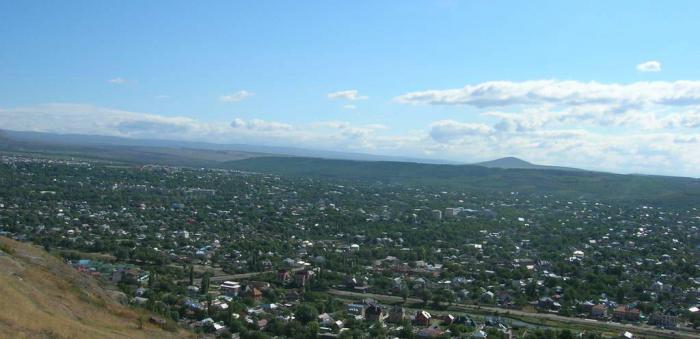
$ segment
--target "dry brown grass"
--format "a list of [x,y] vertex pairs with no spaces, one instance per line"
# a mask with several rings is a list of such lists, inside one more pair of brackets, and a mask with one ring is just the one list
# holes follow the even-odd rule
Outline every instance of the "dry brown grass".
[[77,272],[58,259],[49,255],[40,248],[0,237],[0,248],[11,248],[14,254],[0,253],[0,338],[143,338],[188,337],[189,333],[182,331],[175,333],[165,331],[146,322],[143,329],[138,329],[139,316],[148,317],[145,313],[122,305],[113,300],[106,291],[92,279]]

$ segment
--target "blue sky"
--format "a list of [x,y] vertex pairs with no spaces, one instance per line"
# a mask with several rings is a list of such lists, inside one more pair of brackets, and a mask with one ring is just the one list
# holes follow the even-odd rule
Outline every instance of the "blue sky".
[[700,69],[699,2],[590,1],[579,3],[560,1],[525,2],[521,1],[291,1],[207,2],[205,6],[188,1],[70,1],[66,2],[0,1],[0,124],[10,129],[103,134],[140,137],[295,146],[470,162],[513,155],[537,162],[614,171],[700,176]]

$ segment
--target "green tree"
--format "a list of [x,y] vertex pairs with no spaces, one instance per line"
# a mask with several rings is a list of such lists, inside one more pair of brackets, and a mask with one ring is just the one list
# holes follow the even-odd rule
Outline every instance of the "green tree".
[[428,289],[424,288],[420,291],[419,295],[422,300],[424,305],[428,303],[428,302],[432,297],[432,292]]
[[312,304],[304,303],[297,307],[295,314],[297,319],[303,324],[306,324],[317,319],[318,315],[318,310]]
[[305,336],[308,338],[315,338],[320,330],[320,327],[317,321],[310,321],[306,324],[305,329]]
[[401,295],[404,303],[406,303],[409,296],[409,292],[407,288],[402,288],[401,291]]
[[210,285],[210,277],[211,273],[209,272],[205,272],[202,278],[200,286],[200,292],[204,294],[208,293],[208,292]]

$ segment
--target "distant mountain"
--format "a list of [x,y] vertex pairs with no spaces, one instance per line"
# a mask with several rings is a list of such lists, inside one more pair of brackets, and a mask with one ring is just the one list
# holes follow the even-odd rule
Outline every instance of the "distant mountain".
[[174,146],[170,147],[159,146],[147,143],[135,143],[128,139],[96,136],[62,135],[28,132],[5,131],[0,131],[0,152],[17,154],[40,155],[55,158],[93,160],[140,165],[152,163],[173,166],[198,167],[213,167],[223,162],[270,154],[256,153],[222,149],[216,150],[207,150]]
[[[514,191],[525,193],[554,194],[562,198],[628,201],[638,203],[695,206],[700,205],[700,180],[689,178],[613,174],[562,167],[537,165],[512,157],[471,165],[439,164],[422,161],[389,161],[384,157],[360,154],[262,146],[238,145],[223,145],[203,143],[155,140],[143,140],[100,136],[68,135],[0,130],[0,153],[39,155],[47,157],[94,160],[135,165],[152,164],[191,167],[225,168],[285,175],[387,183],[391,184],[430,185],[450,190],[477,191],[492,193],[508,193]],[[321,154],[318,156],[298,156],[302,154]],[[280,151],[277,155],[262,151]]]
[[691,178],[652,176],[626,175],[578,170],[562,170],[558,168],[491,168],[480,165],[459,165],[380,161],[373,162],[294,157],[257,157],[228,162],[222,165],[232,169],[292,176],[309,177],[369,183],[420,185],[428,185],[442,189],[499,194],[508,194],[515,191],[525,194],[555,195],[561,199],[580,199],[665,205],[696,206],[700,204],[700,180]]
[[[0,130],[0,149],[11,150],[38,151],[74,155],[81,152],[83,156],[99,156],[100,159],[131,162],[156,161],[166,161],[168,165],[196,166],[209,167],[221,162],[265,155],[309,157],[336,159],[373,161],[405,161],[427,163],[453,163],[446,160],[376,155],[371,154],[273,146],[238,144],[220,144],[201,142],[148,139],[137,139],[109,136],[73,134],[62,134],[24,131]],[[196,155],[194,159],[190,157]]]
[[555,170],[578,171],[583,171],[580,169],[567,167],[553,166],[542,165],[534,164],[518,158],[514,157],[506,157],[493,160],[473,164],[476,165],[490,168],[511,169],[538,169]]

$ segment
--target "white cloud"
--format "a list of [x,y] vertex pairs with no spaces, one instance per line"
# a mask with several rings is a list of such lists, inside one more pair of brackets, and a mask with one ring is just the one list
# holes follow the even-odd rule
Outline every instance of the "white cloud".
[[116,77],[108,80],[109,83],[114,84],[120,85],[125,84],[129,81],[128,80],[120,77]]
[[649,130],[700,128],[700,81],[674,81],[638,82],[627,84],[607,84],[592,82],[539,80],[535,81],[515,82],[502,81],[481,83],[458,89],[434,90],[408,93],[394,99],[399,102],[410,104],[449,105],[464,105],[478,107],[476,113],[488,118],[497,120],[492,127],[498,132],[523,132],[555,128],[568,128],[573,125],[578,128],[599,127],[614,128],[633,127]]
[[698,111],[689,111],[682,113],[674,113],[659,119],[655,121],[659,128],[700,128],[700,110]]
[[700,144],[700,135],[679,135],[674,138],[674,143],[685,144],[691,144],[695,143],[696,144]]
[[149,135],[165,137],[187,136],[182,132],[191,131],[205,127],[189,117],[169,117],[151,114],[126,111],[85,104],[61,103],[50,103],[31,106],[0,109],[0,120],[5,129],[61,133],[91,134],[121,136],[136,136]]
[[468,85],[462,88],[441,90],[429,90],[406,93],[395,98],[396,102],[406,104],[453,105],[468,105],[481,108],[488,107],[549,104],[570,106],[583,105],[604,105],[621,110],[626,110],[637,107],[652,105],[679,106],[700,105],[700,81],[669,81],[638,82],[627,84],[548,80],[533,80],[521,82],[497,81],[486,82],[474,85]]
[[379,131],[388,129],[386,125],[378,124],[354,125],[348,122],[342,121],[323,121],[323,122],[312,123],[312,127],[323,130],[324,129],[328,129],[335,133],[339,134],[348,139],[364,139],[370,137],[374,137],[374,134]]
[[219,100],[223,102],[238,102],[243,100],[254,95],[254,93],[245,90],[241,90],[231,94],[219,96]]
[[332,100],[341,99],[353,101],[359,100],[363,100],[368,99],[368,97],[359,95],[359,94],[358,90],[344,90],[342,91],[333,92],[328,94],[327,93],[327,97]]
[[231,127],[238,129],[244,129],[260,131],[269,131],[284,130],[286,131],[294,129],[291,125],[283,123],[271,121],[267,121],[258,119],[247,120],[247,121],[239,118],[235,118],[233,122],[231,123]]
[[453,120],[439,120],[441,121],[436,121],[431,124],[429,134],[431,138],[438,142],[450,142],[456,140],[460,140],[465,137],[478,136],[482,137],[493,133],[495,131],[492,127],[485,124],[475,123],[464,123]]
[[521,111],[516,113],[506,112],[491,111],[483,113],[484,116],[493,117],[500,120],[493,126],[497,131],[520,132],[539,129],[556,121],[562,117],[560,113],[551,111],[548,106],[541,106],[539,107],[532,107],[526,108]]
[[661,63],[657,61],[647,61],[637,65],[636,68],[638,71],[645,72],[657,72],[661,71]]
[[674,108],[659,109],[655,106],[646,110],[635,109],[619,112],[604,105],[591,105],[568,107],[556,109],[546,105],[531,107],[526,107],[514,112],[498,111],[487,111],[480,114],[484,116],[497,119],[493,126],[496,130],[504,132],[521,132],[539,130],[547,128],[566,128],[570,126],[581,128],[603,127],[624,129],[637,128],[644,130],[664,130],[685,128],[687,129],[700,128],[700,108],[693,108],[683,111],[679,111]]

